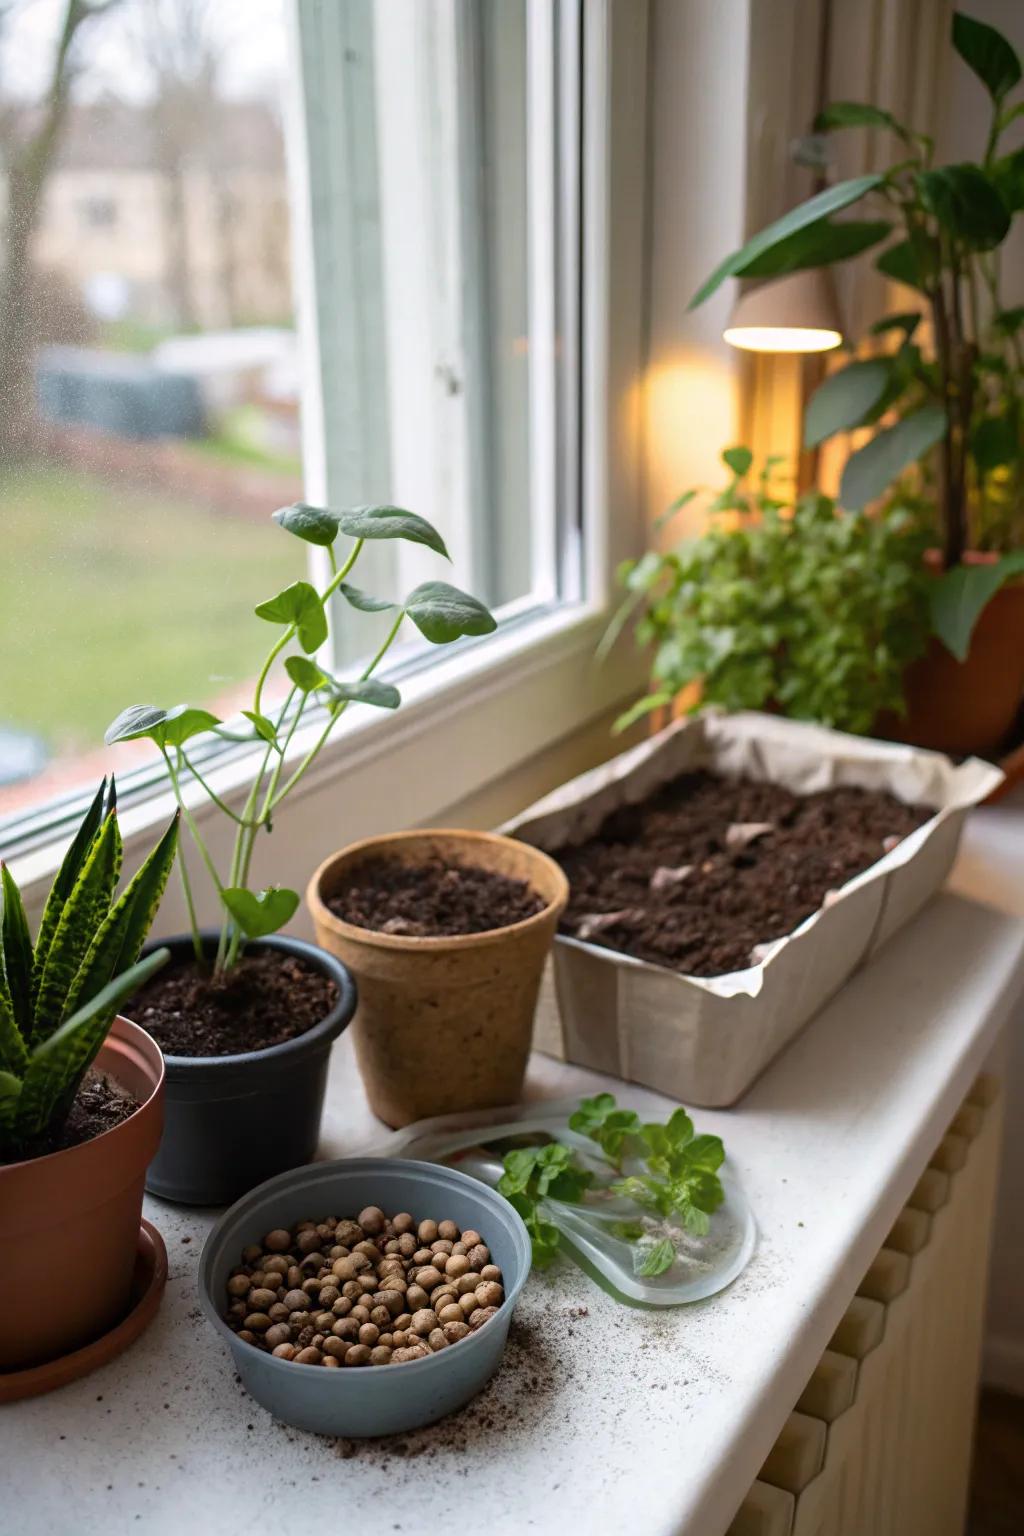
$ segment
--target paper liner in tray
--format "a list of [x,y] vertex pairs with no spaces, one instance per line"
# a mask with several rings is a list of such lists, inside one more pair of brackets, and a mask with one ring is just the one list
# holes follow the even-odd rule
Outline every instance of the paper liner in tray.
[[901,800],[935,807],[935,815],[864,872],[847,882],[822,908],[743,970],[714,978],[691,977],[569,936],[558,936],[538,1011],[537,1046],[551,1054],[705,1107],[731,1105],[820,1006],[940,888],[955,858],[966,812],[1002,782],[1001,770],[974,757],[958,765],[938,753],[872,740],[764,714],[745,712],[733,715],[710,713],[676,722],[657,736],[563,785],[500,829],[549,852],[587,840],[618,805],[637,803],[683,772],[704,768],[723,775],[775,782],[799,794],[846,784],[887,791]]

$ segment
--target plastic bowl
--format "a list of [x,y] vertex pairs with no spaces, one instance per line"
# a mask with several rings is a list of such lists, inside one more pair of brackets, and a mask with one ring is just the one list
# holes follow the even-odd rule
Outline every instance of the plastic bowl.
[[[254,1398],[276,1418],[295,1427],[326,1435],[368,1437],[408,1431],[436,1421],[473,1398],[494,1374],[502,1356],[515,1303],[529,1273],[532,1246],[520,1215],[496,1192],[460,1172],[432,1164],[388,1158],[352,1158],[290,1170],[263,1183],[232,1206],[214,1226],[203,1249],[199,1273],[201,1305],[210,1322],[229,1348],[242,1383]],[[503,1273],[506,1299],[496,1315],[479,1330],[429,1358],[396,1365],[335,1371],[281,1360],[238,1339],[220,1315],[227,1305],[226,1283],[245,1246],[258,1241],[270,1230],[328,1214],[350,1218],[371,1203],[391,1214],[407,1210],[417,1219],[453,1219],[460,1227],[478,1230]]]

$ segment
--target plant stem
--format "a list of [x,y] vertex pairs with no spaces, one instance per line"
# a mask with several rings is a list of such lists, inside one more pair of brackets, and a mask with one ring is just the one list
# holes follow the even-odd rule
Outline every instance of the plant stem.
[[240,826],[248,824],[220,797],[216,794],[196,767],[188,757],[183,748],[179,748],[180,757],[183,764],[200,785],[209,798],[223,813]]
[[197,964],[201,966],[204,961],[203,946],[197,919],[190,881],[188,874],[184,848],[179,848],[177,859],[180,878],[188,914],[193,950]]
[[262,668],[257,680],[254,696],[253,713],[261,714],[261,701],[262,691],[271,667],[275,659],[294,636],[296,632],[296,627],[293,623],[286,629],[273,646]]

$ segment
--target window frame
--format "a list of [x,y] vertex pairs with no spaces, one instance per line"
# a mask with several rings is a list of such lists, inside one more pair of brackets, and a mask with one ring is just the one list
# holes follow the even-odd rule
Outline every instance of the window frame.
[[[575,397],[555,408],[578,413],[579,489],[573,532],[581,547],[579,587],[564,597],[511,604],[496,635],[423,657],[414,654],[391,673],[402,685],[404,705],[394,718],[369,710],[348,715],[276,821],[291,828],[289,838],[276,837],[269,877],[301,889],[316,859],[325,853],[322,816],[330,807],[330,847],[367,832],[430,819],[576,732],[639,689],[643,665],[630,646],[620,646],[602,668],[593,663],[594,648],[607,620],[617,562],[640,548],[643,490],[641,423],[645,292],[647,0],[587,0],[579,33],[563,21],[561,38],[580,51],[581,220],[576,300],[581,320]],[[328,467],[321,377],[331,335],[320,330],[312,244],[312,200],[317,194],[306,155],[293,151],[290,172],[296,210],[295,265],[306,372],[302,405],[307,496],[312,501],[327,499]],[[14,819],[16,839],[7,850],[32,908],[53,872],[86,797],[72,794]],[[129,860],[170,812],[172,800],[164,775],[156,768],[136,770],[119,780],[122,826]],[[243,801],[261,751],[217,747],[203,773],[228,804]],[[298,7],[318,11],[328,26],[338,9],[325,0],[291,0],[293,57],[301,60]],[[194,782],[185,794],[215,846],[218,813]],[[296,735],[291,751],[297,760],[315,737],[313,718]],[[293,111],[309,105],[305,71],[293,96]]]

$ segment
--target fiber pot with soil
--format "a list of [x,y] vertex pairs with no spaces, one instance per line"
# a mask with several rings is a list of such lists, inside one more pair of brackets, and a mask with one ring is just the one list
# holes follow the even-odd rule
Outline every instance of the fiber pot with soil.
[[[143,1235],[141,1212],[145,1169],[159,1142],[162,1120],[162,1064],[156,1046],[136,1025],[117,1015],[121,1003],[167,961],[165,949],[137,960],[175,858],[177,817],[118,898],[115,894],[123,855],[112,786],[103,782],[68,851],[50,891],[34,943],[19,890],[7,866],[2,868],[2,925],[0,929],[0,1245],[3,1255],[4,1291],[17,1302],[0,1310],[0,1397],[31,1394],[68,1377],[68,1369],[52,1365],[107,1336],[108,1354],[127,1341],[123,1326]],[[88,1362],[98,1365],[104,1352],[93,1347]]]
[[[249,884],[257,839],[279,822],[283,803],[306,774],[352,702],[390,710],[400,705],[399,690],[375,675],[408,616],[428,641],[438,644],[493,631],[496,621],[476,599],[441,581],[422,582],[400,605],[368,594],[347,581],[367,540],[408,539],[448,558],[443,539],[431,525],[414,513],[383,505],[338,512],[298,503],[273,514],[282,530],[325,551],[332,575],[321,592],[306,581],[294,582],[254,610],[277,633],[258,673],[251,704],[229,728],[208,710],[180,704],[170,709],[144,705],[126,708],[107,732],[107,744],[147,736],[160,753],[223,918],[217,931],[199,928],[189,866],[178,859],[192,932],[169,941],[172,964],[134,999],[133,1008],[165,1052],[167,1129],[147,1185],[155,1193],[190,1204],[224,1203],[276,1172],[306,1163],[316,1152],[331,1044],[352,1018],[356,993],[348,970],[333,956],[278,933],[300,904],[298,893],[278,885],[255,891]],[[357,678],[344,680],[324,671],[312,658],[327,641],[329,602],[343,600],[359,611],[386,616],[384,639]],[[194,759],[195,738],[211,734],[251,745],[254,756],[253,782],[243,804],[230,804],[211,787]],[[184,788],[193,780],[208,799],[210,814],[226,817],[235,829],[230,868],[219,871],[199,821],[185,804]],[[267,703],[267,679],[281,658],[290,685],[282,702]]]
[[359,842],[328,859],[313,876],[307,895],[319,942],[341,958],[357,978],[360,1001],[354,1028],[357,1056],[372,1109],[389,1125],[398,1126],[429,1116],[514,1103],[521,1094],[542,970],[569,893],[566,878],[555,862],[538,850],[496,834],[462,830],[406,831]]

